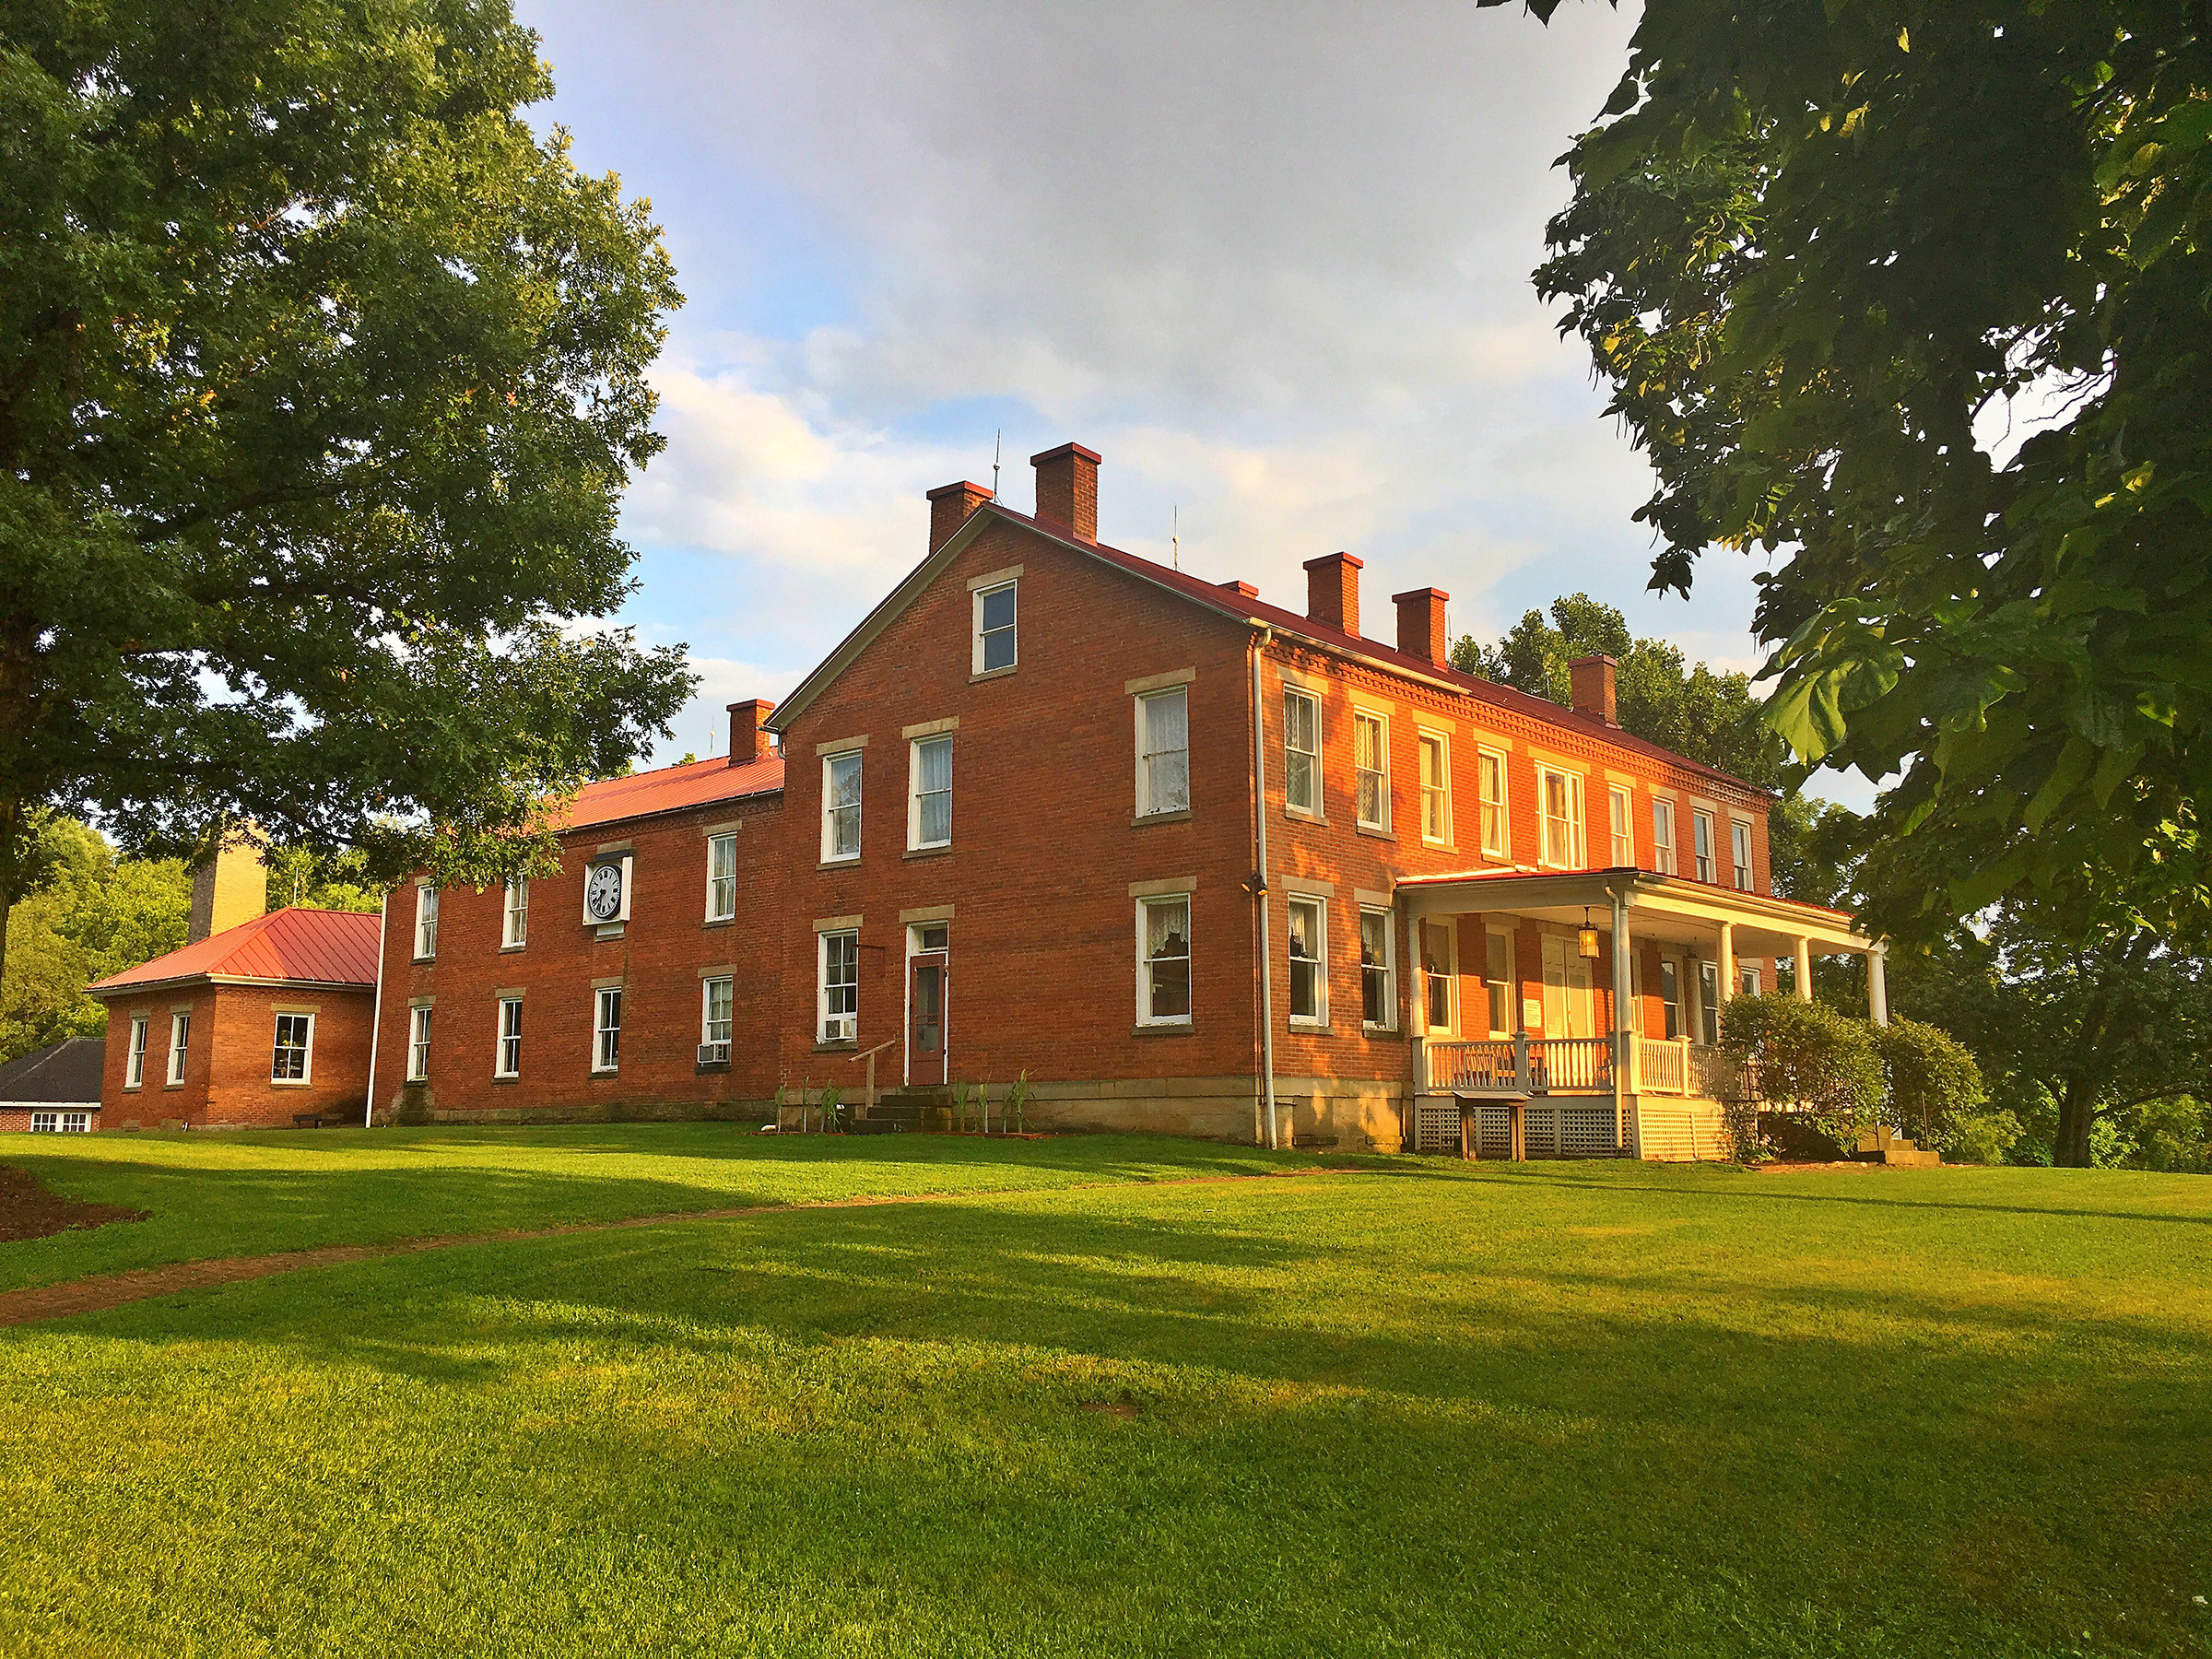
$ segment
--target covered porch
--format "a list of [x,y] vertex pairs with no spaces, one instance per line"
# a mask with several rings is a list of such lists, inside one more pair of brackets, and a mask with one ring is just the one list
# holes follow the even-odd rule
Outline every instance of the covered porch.
[[1776,990],[1779,964],[1789,962],[1794,994],[1810,998],[1813,959],[1828,953],[1866,956],[1872,1017],[1887,1023],[1882,946],[1853,932],[1847,915],[1819,907],[1652,872],[1625,868],[1581,872],[1500,871],[1406,878],[1395,886],[1414,981],[1413,1102],[1405,1144],[1411,1149],[1500,1158],[1622,1156],[1688,1160],[1727,1156],[1714,1074],[1722,1005],[1732,995]]

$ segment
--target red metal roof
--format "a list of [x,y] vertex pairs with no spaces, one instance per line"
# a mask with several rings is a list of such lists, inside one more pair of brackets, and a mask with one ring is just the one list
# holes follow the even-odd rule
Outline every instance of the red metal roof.
[[770,755],[732,765],[724,757],[680,764],[590,784],[578,793],[564,827],[582,828],[782,790],[784,766],[780,757]]
[[380,952],[381,917],[375,914],[286,907],[98,982],[87,988],[97,995],[135,986],[206,977],[374,986]]

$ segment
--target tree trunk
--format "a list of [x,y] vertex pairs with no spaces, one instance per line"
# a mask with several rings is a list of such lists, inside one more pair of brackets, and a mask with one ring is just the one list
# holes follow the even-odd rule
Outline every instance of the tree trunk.
[[2095,1117],[2094,1092],[2081,1078],[2068,1079],[2059,1098],[2059,1114],[2053,1151],[2053,1163],[2061,1167],[2086,1168],[2090,1166],[2089,1135]]
[[24,851],[24,810],[21,801],[0,798],[0,985],[4,985],[7,953],[7,923],[21,885],[21,866]]

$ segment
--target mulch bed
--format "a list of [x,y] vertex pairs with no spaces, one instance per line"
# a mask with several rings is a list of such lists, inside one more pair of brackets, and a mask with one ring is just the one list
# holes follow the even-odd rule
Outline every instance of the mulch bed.
[[26,1170],[0,1164],[0,1242],[39,1239],[69,1230],[96,1228],[116,1222],[145,1220],[150,1212],[118,1206],[75,1201],[53,1193]]

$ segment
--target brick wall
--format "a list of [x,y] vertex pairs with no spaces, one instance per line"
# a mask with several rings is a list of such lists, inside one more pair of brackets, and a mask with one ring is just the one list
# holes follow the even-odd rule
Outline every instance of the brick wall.
[[[101,1095],[103,1129],[288,1127],[298,1113],[359,1114],[362,1103],[371,1021],[371,992],[324,987],[204,984],[182,990],[111,997]],[[314,1016],[309,1077],[299,1083],[271,1079],[276,1018],[279,1011]],[[186,1006],[193,1016],[182,1085],[167,1085],[171,1014]],[[137,1089],[125,1087],[131,1022],[141,1015],[149,1022],[144,1081]]]

